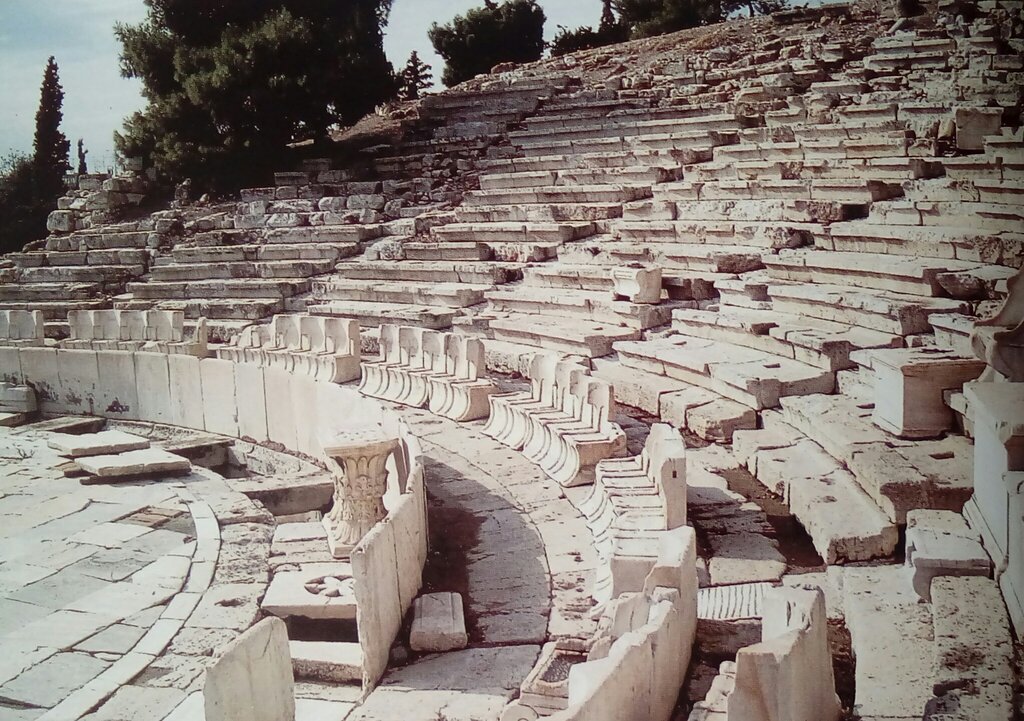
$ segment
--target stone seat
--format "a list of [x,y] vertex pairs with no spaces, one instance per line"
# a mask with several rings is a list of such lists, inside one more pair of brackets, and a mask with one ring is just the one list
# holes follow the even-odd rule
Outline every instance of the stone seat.
[[757,222],[826,223],[864,217],[866,213],[865,203],[828,200],[805,200],[788,198],[728,199],[705,200],[679,197],[672,198],[666,193],[656,200],[667,204],[672,220],[725,220]]
[[856,367],[849,354],[861,349],[896,347],[902,345],[902,336],[881,333],[838,323],[780,313],[776,311],[724,306],[718,310],[678,309],[673,312],[672,328],[682,335],[729,343],[762,351],[785,358],[789,358],[831,372]]
[[100,297],[102,294],[101,283],[56,283],[0,283],[0,303],[7,301],[48,301],[56,297],[60,297],[70,300],[83,300]]
[[150,251],[138,249],[114,249],[110,250],[74,251],[57,252],[49,251],[36,251],[8,254],[7,258],[13,261],[17,266],[22,268],[48,266],[94,266],[117,265],[134,266],[147,265],[150,261]]
[[656,327],[668,323],[672,309],[678,303],[668,302],[655,305],[634,303],[624,300],[615,300],[611,293],[601,291],[566,289],[535,286],[524,283],[519,285],[506,285],[485,292],[489,312],[578,318],[597,323],[619,325],[639,330]]
[[851,179],[868,181],[872,180],[898,182],[898,181],[932,177],[941,173],[942,166],[932,159],[900,156],[862,159],[807,159],[796,161],[769,160],[721,161],[684,166],[683,176],[696,182],[713,180],[740,179],[752,180],[797,178],[806,179]]
[[997,264],[1018,268],[1024,261],[1024,251],[1021,244],[1024,240],[1024,233],[1016,232],[996,233],[979,229],[966,222],[961,226],[940,226],[896,225],[870,220],[855,220],[850,222],[833,223],[824,231],[815,235],[814,243],[818,247],[828,250],[922,257]]
[[602,202],[626,202],[650,196],[650,189],[636,186],[608,185],[596,185],[594,186],[564,186],[538,187],[526,189],[512,189],[472,191],[465,194],[464,205],[508,205],[545,203]]
[[636,166],[669,170],[678,165],[681,158],[696,153],[699,158],[686,161],[692,163],[702,159],[710,159],[712,146],[708,145],[706,149],[706,156],[697,150],[677,152],[639,149],[631,153],[617,152],[605,152],[573,153],[516,157],[484,161],[481,166],[486,171],[501,174],[527,172],[555,172],[581,170],[607,170],[632,168]]
[[828,202],[840,202],[844,204],[861,205],[902,195],[900,184],[874,180],[854,179],[766,179],[755,180],[717,180],[660,184],[652,189],[653,199],[657,201],[702,200],[741,200],[745,201],[783,199]]
[[482,189],[488,190],[566,185],[594,185],[611,182],[617,184],[634,184],[642,186],[666,182],[678,176],[678,172],[668,168],[653,166],[634,165],[625,167],[567,169],[488,174],[481,176],[480,183]]
[[539,242],[560,243],[588,237],[594,233],[594,224],[588,222],[532,223],[493,222],[495,223],[457,223],[431,228],[431,235],[445,242],[465,242],[512,243]]
[[185,317],[189,319],[207,318],[210,331],[209,336],[212,341],[226,342],[227,338],[219,336],[214,330],[215,322],[220,320],[231,321],[245,320],[250,321],[262,319],[284,311],[284,298],[244,297],[237,297],[230,295],[223,297],[201,297],[185,299],[177,298],[138,298],[131,294],[114,302],[116,307],[124,309],[146,309],[179,310],[185,313]]
[[699,130],[676,133],[667,133],[643,135],[631,135],[620,137],[579,138],[571,139],[551,139],[532,143],[523,147],[522,152],[527,157],[559,155],[624,154],[636,153],[643,154],[658,152],[691,151],[705,157],[709,148],[736,143],[737,131],[721,130]]
[[[764,256],[764,262],[770,278],[807,283],[822,283],[895,292],[909,295],[930,296],[948,295],[941,281],[943,273],[960,273],[981,269],[980,264],[974,262],[895,256],[882,254],[796,249],[782,249],[777,254]],[[1013,274],[1011,269],[1004,269],[1006,278]]]
[[167,282],[156,281],[129,283],[128,290],[136,299],[232,299],[255,298],[273,298],[284,299],[310,289],[309,280],[299,279],[274,280],[254,279],[181,281]]
[[970,227],[980,232],[1019,232],[1024,225],[1024,206],[1016,204],[972,202],[916,201],[888,201],[874,204],[868,219],[872,222],[893,225]]
[[208,263],[181,263],[154,267],[149,274],[150,280],[161,282],[254,278],[265,279],[283,278],[287,279],[304,278],[328,273],[334,268],[335,262],[332,258],[312,261],[306,260],[280,260],[261,262],[248,261]]
[[51,236],[46,239],[45,249],[49,251],[80,251],[113,249],[117,248],[140,249],[154,247],[159,238],[148,231],[127,231],[123,232],[80,232],[65,236]]
[[53,322],[65,323],[68,311],[75,309],[100,309],[110,306],[110,300],[105,297],[88,299],[69,299],[57,301],[50,301],[33,299],[29,300],[6,300],[0,299],[0,310],[41,311],[48,326]]
[[486,242],[468,241],[446,242],[407,242],[402,245],[407,260],[419,261],[495,261],[520,263],[527,262],[540,262],[556,257],[559,242],[531,241],[518,242],[497,242],[492,245]]
[[44,345],[45,329],[45,316],[41,310],[0,310],[0,346],[40,346]]
[[514,280],[521,272],[521,265],[514,263],[487,261],[472,262],[462,261],[430,261],[350,260],[338,264],[335,268],[338,274],[346,278],[357,279],[400,280],[419,282],[461,283],[483,285],[499,285]]
[[484,347],[480,340],[462,335],[409,326],[385,325],[380,328],[380,355],[378,360],[363,362],[359,390],[365,395],[416,407],[429,407],[432,412],[462,422],[486,417],[488,413],[488,398],[497,390],[492,381],[479,377],[484,369]]
[[634,206],[627,217],[612,225],[612,232],[617,238],[645,243],[657,243],[661,242],[716,245],[742,247],[747,252],[810,245],[816,235],[823,232],[821,224],[797,222],[719,219],[654,219],[642,221],[636,218],[644,209]]
[[519,205],[487,205],[459,206],[452,211],[458,223],[535,223],[592,222],[621,217],[623,207],[621,202],[605,202],[603,203],[550,203]]
[[617,342],[615,348],[623,365],[704,388],[756,410],[778,406],[781,398],[786,396],[833,392],[835,382],[834,373],[798,361],[754,349],[725,342],[685,336],[675,335],[654,340]]
[[688,243],[656,238],[649,239],[605,240],[599,243],[586,242],[566,245],[560,249],[559,256],[567,262],[598,262],[610,265],[618,263],[640,263],[660,266],[669,273],[679,270],[720,274],[736,274],[763,268],[762,250],[740,246],[697,243]]
[[313,281],[313,296],[316,302],[337,301],[347,301],[385,303],[406,303],[460,308],[476,305],[483,302],[485,292],[491,288],[490,284],[449,283],[443,282],[411,286],[407,280],[357,279],[332,276],[327,279]]
[[587,370],[571,362],[559,361],[549,354],[537,354],[530,366],[531,392],[496,394],[490,397],[491,416],[483,432],[508,446],[522,452],[551,478],[564,487],[593,483],[596,464],[605,458],[621,455],[625,450],[625,435],[618,425],[609,421],[613,408],[613,390],[607,382],[589,376]]
[[564,128],[551,127],[543,128],[529,128],[523,131],[512,132],[509,136],[512,143],[524,148],[533,145],[547,145],[550,141],[607,138],[608,137],[642,137],[646,135],[675,134],[706,130],[719,131],[738,130],[740,126],[736,116],[731,114],[701,115],[677,118],[632,121],[603,118],[596,119],[592,122],[587,122],[583,119],[576,125]]
[[26,283],[97,283],[116,286],[122,284],[128,280],[142,275],[145,271],[145,265],[68,265],[66,266],[49,266],[24,268],[21,272],[21,282]]
[[312,261],[327,260],[336,261],[357,254],[360,247],[355,243],[318,243],[280,244],[276,243],[271,245],[263,244],[248,244],[217,246],[186,247],[178,246],[172,249],[170,260],[175,263],[188,264],[241,262],[241,261],[262,262],[293,260]]
[[571,355],[579,355],[590,359],[611,354],[613,343],[622,340],[639,340],[640,330],[621,325],[600,323],[577,318],[562,318],[546,315],[496,313],[487,322],[488,332],[495,340],[558,351]]
[[362,242],[379,238],[382,234],[382,228],[376,224],[352,224],[348,225],[317,225],[300,227],[267,229],[261,236],[265,243],[353,243]]
[[218,349],[217,356],[238,363],[253,363],[264,367],[275,368],[331,383],[343,383],[359,378],[360,348],[359,327],[356,321],[315,315],[275,315],[269,325],[255,325],[245,329],[227,345]]
[[906,336],[931,332],[928,317],[934,313],[943,314],[969,312],[969,304],[959,300],[900,294],[889,291],[783,281],[768,282],[767,293],[776,311],[847,324],[881,332]]

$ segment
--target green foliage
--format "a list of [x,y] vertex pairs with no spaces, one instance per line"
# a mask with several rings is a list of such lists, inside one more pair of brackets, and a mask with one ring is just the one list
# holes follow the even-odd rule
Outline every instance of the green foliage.
[[34,150],[32,160],[36,175],[37,191],[53,200],[62,193],[64,186],[64,175],[69,168],[68,159],[70,143],[60,130],[64,93],[59,81],[59,69],[52,55],[48,60],[40,92],[40,102],[35,118]]
[[432,69],[430,65],[423,62],[419,57],[417,52],[413,51],[410,56],[405,67],[400,76],[401,84],[399,94],[403,100],[417,100],[423,91],[429,89],[433,83]]
[[68,156],[70,144],[60,129],[64,93],[60,84],[58,67],[53,57],[49,57],[40,92],[40,103],[35,117],[36,123],[33,154],[29,156],[14,153],[0,160],[0,253],[19,251],[26,243],[46,236],[46,216],[55,208],[56,200],[64,191],[64,174],[69,169]]
[[543,35],[545,16],[543,11],[534,0],[507,0],[499,5],[489,0],[485,0],[485,6],[469,10],[464,16],[457,16],[447,25],[432,24],[428,35],[436,51],[447,62],[441,79],[446,86],[453,86],[480,74],[489,72],[494,66],[504,62],[530,62],[540,59],[545,46]]
[[623,42],[629,39],[629,28],[615,18],[612,8],[612,0],[603,0],[602,16],[597,30],[588,26],[578,27],[574,31],[559,25],[559,32],[553,39],[551,46],[551,55],[555,57],[569,53],[608,45]]
[[145,156],[169,181],[191,177],[198,188],[224,190],[255,181],[281,164],[288,144],[300,140],[324,140],[331,125],[353,123],[379,103],[394,96],[397,86],[392,67],[384,57],[382,31],[392,0],[206,0],[145,0],[149,16],[137,25],[118,24],[114,30],[122,46],[121,65],[123,76],[141,79],[148,107],[126,120],[123,132],[116,135],[117,150],[126,157]]
[[787,7],[789,0],[612,0],[612,5],[619,14],[620,21],[629,27],[633,38],[653,36],[693,27],[721,22],[736,13],[752,16],[760,14],[768,14]]

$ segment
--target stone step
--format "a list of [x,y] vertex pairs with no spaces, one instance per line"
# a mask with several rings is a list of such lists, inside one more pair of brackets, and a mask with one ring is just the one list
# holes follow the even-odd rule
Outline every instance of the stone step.
[[538,287],[611,292],[614,284],[611,274],[612,268],[594,264],[575,264],[557,262],[529,266],[523,270],[523,285]]
[[96,283],[6,283],[0,284],[0,302],[9,301],[49,301],[56,297],[72,300],[83,300],[94,298],[102,293],[100,285]]
[[145,271],[145,266],[139,265],[94,265],[90,266],[68,266],[36,267],[24,268],[21,272],[21,282],[26,283],[101,283],[109,285],[119,285],[142,275]]
[[594,234],[595,228],[594,223],[584,222],[544,223],[521,223],[496,222],[492,223],[457,223],[431,228],[431,235],[441,241],[452,242],[521,243],[530,242],[558,243],[581,239]]
[[338,301],[343,303],[349,301],[377,303],[408,304],[460,308],[481,304],[484,300],[484,294],[491,286],[460,283],[435,283],[412,286],[406,280],[369,280],[332,277],[328,280],[317,280],[313,282],[313,294],[314,302]]
[[494,262],[404,261],[381,260],[377,261],[354,260],[340,263],[335,268],[338,274],[345,278],[357,279],[396,280],[415,282],[444,283],[463,283],[483,285],[499,285],[518,279],[522,272],[519,264]]
[[67,236],[51,236],[46,239],[45,249],[49,251],[78,251],[120,249],[142,249],[156,247],[159,243],[159,235],[150,231],[131,231],[123,232],[78,233]]
[[616,343],[615,348],[622,364],[659,375],[667,376],[711,391],[757,410],[776,407],[784,396],[832,392],[835,382],[833,373],[806,364],[757,350],[724,342],[676,335],[649,341]]
[[598,262],[608,265],[636,262],[661,266],[666,269],[725,274],[742,273],[763,268],[762,253],[754,249],[739,246],[670,242],[642,244],[635,241],[605,241],[598,243],[583,242],[563,245],[559,250],[559,258],[569,263]]
[[852,179],[868,181],[896,181],[935,177],[942,174],[942,165],[934,159],[911,157],[882,157],[862,159],[808,159],[792,161],[769,160],[721,161],[684,166],[683,177],[696,182],[714,180],[820,179]]
[[672,310],[680,304],[672,301],[655,305],[637,304],[622,300],[614,300],[610,292],[540,287],[523,284],[501,286],[485,293],[489,313],[510,313],[589,320],[593,323],[619,325],[640,330],[652,328],[667,324],[670,320]]
[[242,298],[222,297],[181,299],[137,298],[133,297],[116,303],[117,308],[138,309],[179,310],[184,312],[186,318],[191,319],[201,318],[231,320],[259,320],[284,312],[285,308],[282,298],[246,297]]
[[153,281],[189,281],[223,279],[291,279],[311,277],[331,272],[336,264],[333,259],[314,261],[296,260],[261,262],[253,262],[249,261],[166,265],[153,268],[148,276]]
[[845,569],[843,573],[843,605],[856,661],[854,713],[864,719],[916,719],[922,717],[924,709],[933,696],[934,662],[933,624],[929,607],[919,602],[901,565]]
[[613,224],[612,231],[617,238],[645,243],[656,243],[660,242],[733,246],[744,248],[748,253],[760,249],[794,248],[813,244],[815,237],[825,231],[818,223],[738,221],[728,220],[661,220],[641,221],[624,219]]
[[768,295],[776,311],[866,328],[875,331],[906,336],[932,332],[927,319],[932,313],[969,313],[969,303],[951,299],[904,295],[882,290],[862,289],[831,285],[777,281],[768,284]]
[[862,220],[831,224],[826,231],[815,236],[815,245],[828,250],[914,256],[999,264],[1019,268],[1024,262],[1024,233],[992,233],[970,226],[967,222],[962,226],[930,226],[894,225]]
[[534,128],[510,133],[509,138],[512,144],[525,148],[533,146],[548,146],[554,141],[575,141],[593,139],[632,137],[643,137],[649,135],[682,134],[698,131],[718,131],[739,130],[741,126],[735,115],[726,114],[676,118],[620,122],[608,119],[601,119],[594,122],[561,129],[557,128]]
[[961,261],[892,256],[881,254],[795,249],[784,249],[773,255],[764,255],[764,262],[770,278],[806,283],[828,283],[843,286],[881,290],[920,296],[938,296],[947,294],[939,282],[939,275],[950,272],[962,272],[979,268],[979,264]]
[[407,242],[402,246],[407,260],[440,261],[467,261],[490,260],[519,264],[533,262],[542,262],[555,258],[559,247],[559,243],[531,242],[508,242],[491,244],[484,242]]
[[545,105],[543,114],[527,118],[523,124],[530,130],[571,130],[579,128],[598,128],[613,124],[637,127],[637,123],[652,121],[670,121],[688,118],[698,118],[710,116],[722,116],[727,114],[728,109],[725,105],[657,107],[634,107],[617,104],[621,101],[613,101],[611,105],[582,105],[573,108],[573,112],[554,114],[548,112],[549,106]]
[[630,327],[588,321],[576,318],[561,318],[544,315],[530,315],[517,313],[488,320],[488,327],[495,340],[525,345],[590,358],[605,356],[612,352],[612,345],[615,341],[640,339],[640,331]]
[[574,154],[586,155],[597,154],[615,154],[626,155],[634,153],[644,155],[654,152],[673,152],[680,151],[692,153],[699,158],[712,158],[713,148],[737,142],[738,132],[734,130],[706,130],[677,133],[668,133],[611,137],[560,139],[552,139],[542,142],[538,141],[522,147],[523,154],[528,157]]
[[112,250],[75,251],[58,252],[46,251],[35,251],[20,253],[11,253],[5,256],[20,268],[49,266],[53,267],[74,266],[98,266],[115,265],[130,266],[149,265],[152,251],[136,249],[114,249]]
[[913,202],[976,202],[1014,205],[1019,206],[1024,204],[1024,181],[1006,180],[987,178],[957,179],[948,178],[935,179],[904,183],[904,194],[907,200]]
[[454,209],[454,216],[459,223],[507,223],[511,222],[526,223],[591,222],[621,217],[623,205],[617,201],[612,203],[552,203],[520,205],[500,205],[460,206]]
[[691,181],[663,183],[651,189],[654,201],[703,201],[738,200],[747,201],[788,199],[809,201],[838,202],[846,204],[859,205],[901,196],[903,191],[899,184],[875,180],[853,179],[773,179],[751,180],[732,180]]
[[383,232],[380,225],[330,225],[267,229],[262,232],[262,239],[267,243],[353,243],[362,242],[379,238]]
[[717,311],[692,309],[680,309],[673,312],[672,328],[682,335],[730,343],[791,359],[832,372],[856,367],[849,353],[866,348],[902,347],[902,337],[826,321],[783,314],[775,311],[724,306]]
[[608,185],[595,185],[593,186],[559,186],[516,189],[469,191],[464,196],[464,204],[469,206],[490,205],[509,205],[551,203],[591,203],[626,202],[641,199],[650,196],[650,189],[636,186]]
[[669,203],[670,220],[730,220],[738,222],[764,222],[827,223],[865,217],[867,213],[867,206],[862,203],[789,199],[723,200],[704,200],[680,199],[660,202]]
[[[661,169],[671,171],[677,168],[684,162],[693,163],[711,159],[711,151],[708,147],[704,154],[695,149],[680,152],[637,149],[635,152],[627,153],[620,151],[605,152],[571,153],[507,158],[483,161],[478,167],[492,173],[505,173],[590,170],[598,171],[603,170],[629,169],[638,166]],[[686,156],[695,156],[688,160]]]
[[787,398],[782,401],[782,420],[814,441],[851,471],[860,486],[895,524],[905,524],[908,510],[920,508],[960,512],[973,490],[973,452],[971,442],[962,436],[952,435],[939,440],[909,441],[898,439],[872,423],[873,406],[869,403],[859,403],[845,396],[808,395],[801,398]]
[[971,227],[977,232],[1019,232],[1024,225],[1024,204],[1013,205],[1001,203],[921,201],[885,201],[873,205],[868,220],[873,223],[893,225]]
[[247,279],[237,280],[208,280],[184,282],[163,282],[155,281],[128,284],[128,291],[139,299],[262,299],[268,298],[283,299],[309,290],[310,282],[304,279],[282,280]]
[[274,245],[248,244],[221,246],[185,247],[179,246],[172,249],[172,260],[178,263],[213,263],[247,261],[272,261],[301,260],[306,261],[329,260],[335,261],[355,255],[359,252],[359,245],[355,243],[316,243],[284,244],[272,244]]
[[678,177],[680,171],[667,168],[637,165],[623,167],[514,172],[482,175],[480,179],[480,187],[484,190],[554,186],[593,185],[604,183],[647,186],[658,183],[663,183]]
[[42,312],[46,321],[66,322],[68,310],[88,310],[110,308],[110,301],[107,297],[94,299],[47,301],[40,300],[0,299],[0,310],[24,310],[33,311],[37,310]]
[[323,315],[356,319],[361,327],[372,328],[385,324],[409,325],[439,330],[450,329],[457,311],[451,308],[413,304],[348,301],[334,301],[325,303],[310,303],[307,308],[308,312],[315,315]]
[[[828,565],[889,557],[894,552],[899,540],[898,530],[863,491],[849,472],[831,456],[796,430],[774,420],[769,427],[757,430],[737,430],[733,436],[733,450],[736,457],[760,483],[784,500],[792,513],[808,533],[817,552]],[[775,412],[764,412],[763,417],[773,420]]]

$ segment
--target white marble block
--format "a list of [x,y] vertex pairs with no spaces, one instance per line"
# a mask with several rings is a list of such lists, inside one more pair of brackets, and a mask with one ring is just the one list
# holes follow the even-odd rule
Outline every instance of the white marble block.
[[108,430],[96,433],[76,435],[59,433],[51,434],[47,445],[62,455],[73,458],[103,455],[119,454],[124,452],[145,449],[150,447],[150,441],[146,438],[115,430]]
[[916,439],[939,436],[954,425],[953,411],[944,403],[943,391],[958,390],[967,382],[976,379],[984,370],[984,363],[975,359],[961,357],[950,351],[931,348],[914,349],[883,349],[866,352],[875,375],[874,410],[873,421],[881,428],[900,437]]
[[413,621],[410,634],[410,647],[416,652],[442,652],[464,648],[468,642],[461,594],[443,592],[422,595],[415,600],[413,607]]
[[35,392],[31,387],[4,383],[0,383],[0,412],[11,413],[30,413],[37,410],[37,401]]
[[192,466],[188,459],[157,448],[148,448],[112,455],[87,456],[78,460],[79,468],[101,481],[123,479],[142,476],[163,475],[178,475],[188,473]]
[[660,303],[662,290],[662,271],[660,267],[630,266],[612,268],[611,274],[613,285],[613,297],[617,299],[625,298],[634,303],[655,304]]
[[267,618],[257,624],[229,644],[220,658],[207,669],[203,690],[206,721],[295,721],[294,679],[285,623],[278,618]]
[[911,573],[911,582],[914,589],[923,600],[930,601],[932,579],[939,576],[989,576],[991,562],[981,543],[980,534],[970,529],[961,514],[952,511],[920,510],[908,511],[907,521],[905,562]]

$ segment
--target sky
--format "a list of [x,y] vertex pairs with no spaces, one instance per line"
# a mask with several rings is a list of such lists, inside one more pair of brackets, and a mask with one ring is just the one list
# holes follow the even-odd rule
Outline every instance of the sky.
[[[107,170],[113,163],[113,131],[120,128],[123,118],[144,106],[138,82],[120,77],[117,45],[112,29],[115,22],[136,23],[146,15],[143,0],[0,0],[0,157],[14,151],[31,152],[39,90],[48,56],[55,56],[64,93],[62,130],[71,142],[72,163],[76,164],[75,145],[78,138],[83,138],[91,171]],[[432,22],[445,22],[468,9],[482,5],[482,0],[394,0],[389,24],[385,31],[385,52],[399,71],[413,50],[433,68],[433,75],[439,83],[444,61],[435,55],[426,34]],[[545,33],[549,40],[560,26],[597,25],[601,10],[601,0],[538,0],[547,15]]]

